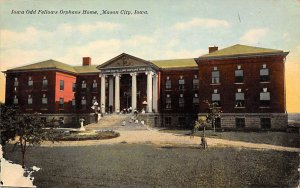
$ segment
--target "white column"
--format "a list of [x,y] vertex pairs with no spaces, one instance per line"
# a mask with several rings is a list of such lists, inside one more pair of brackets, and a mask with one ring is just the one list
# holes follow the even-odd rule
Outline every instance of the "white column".
[[137,109],[137,81],[136,79],[137,73],[132,73],[130,74],[132,77],[132,100],[131,98],[132,103],[131,106],[133,111]]
[[118,113],[120,112],[120,75],[118,74],[113,75],[115,76],[115,112]]
[[101,113],[103,113],[104,115],[105,111],[105,77],[107,76],[103,75],[100,74],[101,80],[101,104],[100,102],[101,109]]
[[152,112],[152,78],[153,72],[149,71],[147,73],[146,71],[147,79],[147,112],[150,113]]
[[158,104],[157,106],[158,102],[158,75],[156,74],[154,74],[153,79],[153,108],[156,113],[158,112]]
[[109,79],[109,106],[113,106],[113,85],[114,79],[113,81],[114,78],[110,76]]

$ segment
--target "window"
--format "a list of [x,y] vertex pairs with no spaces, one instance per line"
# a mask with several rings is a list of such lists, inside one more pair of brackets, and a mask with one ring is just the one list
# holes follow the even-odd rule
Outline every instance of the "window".
[[17,87],[19,85],[18,78],[16,76],[14,79],[14,87]]
[[86,98],[83,96],[81,100],[82,109],[86,109]]
[[83,79],[82,84],[82,89],[85,89],[86,87],[86,83]]
[[42,89],[45,90],[47,89],[48,85],[48,81],[46,77],[43,77],[42,85]]
[[182,108],[184,107],[184,101],[183,94],[180,94],[179,103],[179,107]]
[[260,94],[260,106],[263,107],[268,107],[270,104],[270,92],[267,91],[267,88],[263,88],[263,90]]
[[97,103],[97,99],[96,96],[93,96],[92,103],[93,106],[96,101]]
[[218,67],[214,67],[214,70],[212,72],[212,84],[216,84],[220,83],[220,73],[217,68]]
[[30,106],[33,102],[32,96],[30,95],[28,95],[28,103]]
[[260,81],[263,82],[269,82],[270,81],[269,70],[270,69],[266,68],[266,64],[263,64],[263,68],[260,69]]
[[171,81],[169,77],[167,77],[166,84],[166,89],[171,89]]
[[172,123],[172,118],[170,117],[165,117],[165,124],[166,126],[170,126]]
[[241,70],[241,66],[239,64],[236,71],[235,69],[235,83],[243,83],[244,79],[244,77],[243,70]]
[[271,127],[271,119],[269,118],[261,118],[260,120],[261,128],[264,129],[270,129]]
[[239,129],[244,129],[245,127],[245,118],[236,118],[235,120],[236,124],[236,128]]
[[41,122],[46,123],[47,122],[47,118],[45,117],[41,117],[40,120],[41,118]]
[[64,80],[60,80],[60,90],[64,90]]
[[42,100],[42,104],[47,104],[47,101],[46,94],[43,94]]
[[167,94],[166,99],[166,109],[171,109],[171,98],[169,94]]
[[64,117],[59,117],[59,123],[60,125],[64,125]]
[[199,89],[199,78],[198,80],[197,75],[194,75],[193,84],[193,89]]
[[180,76],[179,83],[179,90],[184,90],[185,86],[185,79],[184,81],[183,76]]
[[213,94],[212,95],[212,101],[215,105],[216,107],[220,107],[221,106],[220,99],[220,95],[217,90],[218,89],[215,89]]
[[60,98],[59,101],[59,108],[64,108],[64,98]]
[[235,107],[244,107],[245,106],[244,99],[244,93],[241,92],[241,88],[240,90],[239,88],[237,93],[235,93],[235,97],[236,103]]
[[76,103],[75,99],[72,99],[72,105],[73,107],[77,104]]
[[93,86],[92,84],[93,89],[96,89],[97,88],[97,84],[96,80],[93,80]]
[[72,86],[72,92],[76,92],[76,83],[73,83]]
[[28,79],[28,86],[32,87],[33,85],[33,81],[31,75]]
[[196,106],[200,105],[199,104],[199,98],[197,93],[195,93],[193,99],[193,104]]
[[16,95],[14,97],[13,104],[18,104],[18,99]]
[[184,117],[180,117],[179,116],[178,121],[179,126],[185,126],[186,124],[186,118]]
[[221,128],[221,118],[215,118],[215,128]]

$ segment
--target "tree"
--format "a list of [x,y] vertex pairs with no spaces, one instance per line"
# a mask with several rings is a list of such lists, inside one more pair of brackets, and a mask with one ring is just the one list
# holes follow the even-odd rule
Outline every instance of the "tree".
[[206,100],[206,101],[203,102],[206,103],[208,106],[209,114],[208,112],[207,118],[207,122],[210,123],[211,121],[212,125],[212,126],[214,130],[214,133],[216,128],[215,124],[216,118],[220,118],[221,117],[221,113],[222,113],[221,109],[217,107],[217,103],[213,102],[211,102],[211,103]]
[[196,122],[195,120],[195,124],[192,131],[192,135],[193,135],[198,131],[200,131],[203,127],[203,133],[201,137],[201,139],[200,146],[202,146],[205,150],[208,146],[207,141],[206,142],[205,134],[206,126],[211,122],[215,133],[215,119],[221,117],[221,112],[222,112],[218,107],[217,109],[217,104],[212,102],[213,103],[211,103],[206,100],[207,101],[203,101],[208,105],[208,114],[205,116],[200,116]]
[[22,167],[25,168],[25,157],[26,151],[29,145],[38,145],[44,140],[48,140],[55,141],[57,137],[53,129],[54,127],[54,120],[50,122],[52,128],[47,128],[48,124],[41,120],[38,113],[32,114],[21,114],[17,108],[13,107],[9,107],[1,104],[1,119],[0,123],[1,133],[1,144],[4,145],[11,140],[16,140],[15,146],[20,145],[21,152],[22,156]]
[[202,127],[203,129],[203,133],[201,137],[200,147],[201,146],[204,148],[202,149],[206,149],[208,146],[205,136],[205,131],[207,123],[207,117],[205,116],[201,116],[201,118],[200,116],[196,122],[195,120],[195,124],[194,127],[192,131],[192,135],[194,135],[196,132],[201,130]]

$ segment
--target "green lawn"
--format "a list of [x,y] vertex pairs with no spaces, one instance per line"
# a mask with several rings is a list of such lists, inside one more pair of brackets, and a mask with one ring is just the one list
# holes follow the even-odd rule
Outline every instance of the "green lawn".
[[[215,133],[211,130],[207,130],[206,132],[206,136],[210,138],[217,138],[230,140],[237,141],[242,141],[256,143],[260,143],[276,145],[281,146],[291,147],[295,147],[299,148],[300,146],[300,138],[299,133],[276,132],[270,132],[272,131],[266,132],[235,132],[231,131],[223,132],[215,132]],[[187,135],[191,133],[191,131],[189,130],[169,130],[165,129],[167,130],[160,130],[163,132],[167,132],[177,134]],[[202,130],[201,132],[198,132],[194,135],[202,135]]]
[[[250,187],[269,187],[273,186],[280,187],[296,187],[299,177],[297,170],[299,160],[297,153],[271,151],[271,150],[264,151],[244,149],[226,148],[211,148],[204,150],[193,148],[159,148],[151,145],[133,144],[119,144],[115,145],[106,145],[78,147],[38,147],[29,149],[27,157],[27,166],[31,166],[35,165],[43,169],[35,173],[35,184],[39,187],[137,187]],[[20,157],[19,153],[14,152],[7,155],[8,159],[19,162]]]

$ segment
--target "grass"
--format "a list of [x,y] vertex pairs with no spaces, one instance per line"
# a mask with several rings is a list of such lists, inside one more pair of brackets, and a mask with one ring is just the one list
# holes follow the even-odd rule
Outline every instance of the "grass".
[[[42,168],[42,169],[34,174],[35,179],[34,182],[38,187],[53,187],[57,188],[64,187],[275,187],[293,187],[297,186],[299,175],[297,171],[298,165],[298,153],[285,152],[242,149],[228,148],[210,148],[206,150],[191,148],[160,148],[152,145],[130,144],[117,144],[115,145],[105,145],[78,147],[43,147],[29,148],[27,156],[27,166],[31,166],[35,165]],[[20,163],[19,153],[8,153],[7,158]]]
[[[235,132],[231,131],[225,132],[215,132],[215,133],[211,130],[207,130],[206,132],[206,136],[210,138],[214,138],[225,139],[235,141],[242,141],[256,143],[261,143],[274,145],[290,147],[295,147],[299,148],[300,146],[300,140],[299,133],[276,132],[244,132]],[[167,130],[162,130],[160,131],[177,134],[186,135],[190,134],[192,132],[189,130],[169,130],[165,129]],[[194,134],[199,136],[202,135],[202,131],[201,131]]]

